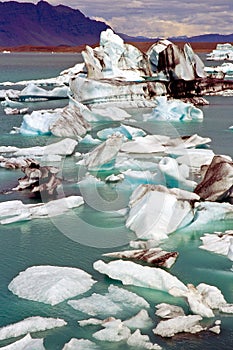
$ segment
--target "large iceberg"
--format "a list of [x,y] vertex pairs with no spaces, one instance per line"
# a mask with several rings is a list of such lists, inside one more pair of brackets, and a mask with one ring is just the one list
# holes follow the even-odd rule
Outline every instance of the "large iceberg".
[[112,261],[107,264],[100,260],[93,263],[93,268],[101,273],[105,274],[114,279],[121,280],[124,285],[133,285],[162,291],[167,292],[173,287],[177,287],[185,292],[188,288],[176,277],[162,269],[148,266],[143,266],[133,262],[120,260]]
[[[68,267],[50,266],[34,266],[29,268],[22,272],[11,281],[8,287],[10,291],[22,298],[47,303],[53,305],[55,305],[67,299],[86,292],[90,289],[95,282],[89,274],[84,271],[77,268]],[[30,289],[28,286],[30,280]]]
[[211,52],[207,54],[207,60],[233,60],[233,46],[229,43],[220,43],[218,44],[217,44],[215,49]]
[[194,219],[194,214],[191,202],[199,200],[199,196],[190,192],[175,188],[169,189],[160,185],[139,185],[134,191],[131,196],[129,204],[130,210],[129,215],[126,222],[126,226],[135,232],[138,238],[145,239],[151,239],[162,240],[177,229],[188,225]]
[[9,339],[9,338],[18,337],[25,334],[30,333],[43,331],[51,329],[58,327],[62,327],[66,325],[67,324],[63,319],[55,318],[50,318],[37,316],[33,316],[25,319],[16,323],[5,326],[1,328],[0,329],[0,340]]

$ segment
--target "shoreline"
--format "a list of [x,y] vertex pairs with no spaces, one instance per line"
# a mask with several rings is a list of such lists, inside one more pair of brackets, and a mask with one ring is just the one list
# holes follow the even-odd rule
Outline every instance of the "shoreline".
[[[86,45],[85,44],[78,46],[29,46],[29,45],[13,47],[0,47],[0,53],[16,52],[45,52],[52,53],[50,52],[59,53],[81,53],[85,49]],[[200,53],[208,53],[212,51],[212,50],[216,48],[217,42],[190,42],[192,43],[186,41],[182,42],[172,42],[182,49],[185,43],[189,43],[195,52]],[[140,49],[142,52],[146,52],[156,41],[152,42],[127,42],[133,45]],[[93,48],[100,44],[96,44],[94,45],[89,45]]]

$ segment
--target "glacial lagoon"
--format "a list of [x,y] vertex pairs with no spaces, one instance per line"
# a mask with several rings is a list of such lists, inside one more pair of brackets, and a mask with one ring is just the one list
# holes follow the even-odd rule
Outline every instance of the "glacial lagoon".
[[[28,221],[7,225],[0,225],[0,328],[32,316],[50,317],[63,319],[67,322],[66,326],[32,334],[37,338],[44,338],[44,347],[48,350],[59,350],[73,338],[82,338],[94,341],[101,349],[116,350],[133,348],[123,342],[101,342],[91,336],[99,330],[99,326],[90,326],[80,327],[77,321],[91,317],[74,309],[66,301],[53,306],[20,298],[8,290],[8,286],[14,277],[31,266],[44,265],[62,266],[79,268],[90,274],[97,282],[84,294],[73,299],[89,296],[93,293],[105,294],[110,285],[122,287],[121,283],[97,272],[93,267],[94,262],[103,258],[102,254],[118,250],[126,250],[130,241],[135,238],[135,234],[125,227],[125,217],[117,211],[127,206],[130,191],[113,186],[106,186],[104,191],[95,186],[95,191],[89,191],[75,186],[82,176],[76,164],[78,158],[74,156],[64,158],[58,166],[62,168],[62,175],[65,179],[62,190],[67,195],[83,195],[85,190],[86,204],[56,218]],[[192,230],[188,228],[171,234],[161,247],[165,250],[178,251],[180,256],[169,271],[185,284],[190,283],[196,285],[202,282],[219,287],[228,303],[233,303],[233,295],[232,262],[226,257],[199,249],[202,243],[200,237],[205,233],[233,229],[233,221],[220,221],[210,223],[202,229]],[[213,139],[209,146],[216,154],[224,154],[233,157],[232,141],[233,133],[229,128],[232,124],[233,97],[215,96],[206,96],[210,104],[201,108],[204,114],[204,121],[174,122],[149,121],[145,123],[140,121],[140,109],[131,111],[137,122],[127,122],[128,125],[139,127],[152,134],[161,134],[175,137],[196,134]],[[5,64],[0,77],[2,82],[54,77],[62,70],[68,68],[81,61],[80,54],[0,54],[0,62]],[[162,338],[154,335],[150,326],[142,333],[149,335],[152,342],[161,345],[163,349],[231,349],[233,336],[232,324],[233,316],[220,313],[213,318],[222,320],[222,332],[218,335],[208,332],[203,332],[196,335],[180,334],[170,339]],[[30,147],[55,142],[60,139],[53,136],[25,136],[18,134],[9,134],[13,127],[20,127],[23,116],[6,116],[0,105],[0,119],[1,125],[0,134],[1,145],[11,145],[19,147]],[[166,302],[183,307],[187,312],[187,305],[182,298],[174,298],[167,293],[145,288],[126,285],[122,288],[144,298],[150,305],[148,312],[154,324],[158,324],[158,318],[155,314],[155,304]],[[17,179],[22,176],[21,170],[9,170],[0,168],[0,202],[17,199],[34,204],[39,200],[23,192],[6,193],[17,184]],[[40,102],[33,104],[33,108],[48,108],[63,107],[69,100]],[[118,122],[95,126],[92,133],[94,137],[101,128],[118,127]],[[124,309],[122,318],[127,319],[135,315],[138,310]],[[76,151],[82,153],[86,152],[93,146],[79,144]],[[18,338],[0,341],[0,347],[11,343]],[[212,325],[213,319],[205,319],[206,326]]]

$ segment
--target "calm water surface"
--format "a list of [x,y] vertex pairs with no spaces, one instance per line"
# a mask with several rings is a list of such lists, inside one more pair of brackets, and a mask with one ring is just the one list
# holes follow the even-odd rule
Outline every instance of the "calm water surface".
[[[106,292],[110,284],[121,286],[120,282],[114,281],[96,272],[91,265],[100,258],[103,253],[128,247],[128,243],[135,235],[124,227],[125,218],[113,212],[117,208],[123,208],[127,205],[129,192],[107,187],[103,193],[97,190],[87,195],[87,204],[55,219],[43,219],[9,225],[0,227],[0,327],[35,315],[64,318],[68,322],[67,326],[36,334],[40,337],[44,337],[46,350],[61,350],[64,344],[73,337],[94,340],[91,335],[100,328],[94,326],[78,327],[77,321],[90,316],[74,310],[65,302],[53,307],[45,304],[21,299],[11,293],[7,288],[9,283],[17,274],[30,266],[39,265],[50,265],[78,267],[90,273],[98,281],[86,295]],[[233,228],[233,222],[212,223],[199,232],[186,230],[172,234],[163,247],[166,249],[177,250],[180,254],[176,264],[171,268],[171,272],[184,282],[196,284],[203,282],[219,287],[229,303],[233,303],[233,281],[231,269],[232,263],[225,257],[209,253],[198,248],[201,244],[200,237],[205,232],[212,232],[217,229]],[[212,138],[210,146],[216,154],[227,154],[233,156],[233,132],[228,129],[233,123],[233,97],[207,97],[211,105],[203,107],[204,115],[204,122],[174,123],[157,122],[144,123],[140,122],[134,123],[153,133],[172,135],[186,135],[195,133]],[[80,54],[14,54],[6,55],[0,54],[0,81],[15,81],[56,76],[62,70],[72,66],[80,60]],[[170,340],[165,340],[154,336],[151,330],[146,330],[153,342],[157,342],[165,349],[210,349],[233,349],[233,316],[220,314],[215,319],[222,319],[222,332],[219,336],[208,332],[196,335],[179,335]],[[21,126],[22,116],[6,116],[0,106],[0,145],[12,145],[23,147],[42,145],[60,140],[54,137],[29,137],[8,134],[13,126]],[[29,198],[27,193],[4,194],[4,191],[17,185],[17,179],[23,175],[20,170],[14,171],[0,169],[0,202],[19,198],[25,203],[36,203],[37,199]],[[144,297],[151,305],[149,314],[157,324],[158,320],[155,316],[155,305],[163,301],[181,305],[187,310],[185,302],[181,299],[173,298],[167,294],[153,290],[130,286],[123,287]],[[74,182],[79,178],[78,168],[75,164],[77,159],[68,156],[59,166],[66,181],[62,190],[67,194],[81,194]],[[115,350],[130,349],[123,343],[99,343],[101,349]],[[49,108],[65,105],[67,101],[37,104],[33,108]],[[14,340],[0,342],[0,347]],[[77,151],[86,151],[84,147],[78,146]],[[214,320],[207,320],[206,324],[212,324]],[[102,205],[100,211],[98,205],[101,201]],[[133,316],[130,312],[125,318]]]

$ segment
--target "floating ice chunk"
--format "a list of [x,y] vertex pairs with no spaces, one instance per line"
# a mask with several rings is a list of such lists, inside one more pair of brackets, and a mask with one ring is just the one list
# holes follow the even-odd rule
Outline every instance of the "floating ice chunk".
[[226,313],[233,314],[233,304],[224,304],[220,306],[219,309],[221,312]]
[[119,182],[124,180],[124,174],[122,174],[114,175],[116,174],[112,174],[110,175],[105,178],[105,182],[108,183],[114,183]]
[[100,179],[91,174],[87,172],[85,175],[85,177],[78,182],[77,185],[81,188],[89,188],[99,186],[104,186],[105,184],[105,182],[100,180]]
[[78,322],[81,327],[89,325],[102,325],[104,321],[104,320],[99,319],[95,318],[90,318],[88,319],[82,320],[78,321]]
[[89,169],[93,169],[98,168],[107,163],[108,163],[114,159],[119,151],[121,146],[123,142],[122,135],[113,135],[100,145],[95,148],[94,150],[89,153],[85,154],[84,159],[78,163],[83,165]]
[[85,144],[94,145],[98,145],[102,143],[102,141],[98,139],[94,139],[91,135],[86,135],[80,142],[80,143]]
[[124,176],[126,182],[135,187],[141,184],[160,184],[162,180],[157,176],[157,173],[153,173],[148,170],[142,171],[140,169],[140,171],[128,169],[128,170],[122,172],[122,173]]
[[215,253],[220,254],[227,256],[228,256],[229,259],[233,261],[232,251],[233,249],[233,231],[228,232],[208,234],[206,233],[204,236],[200,237],[203,243],[199,248],[210,251]]
[[34,266],[29,268],[22,272],[11,281],[8,287],[9,290],[21,298],[42,302],[53,305],[55,305],[67,299],[84,293],[90,289],[95,282],[89,274],[84,271],[77,268],[68,267],[50,266]]
[[187,285],[189,291],[182,291],[176,288],[171,288],[169,292],[172,295],[178,297],[182,296],[186,298],[191,309],[193,313],[199,315],[203,317],[214,317],[213,309],[218,309],[222,305],[226,305],[226,302],[220,290],[216,287],[208,285],[201,283],[196,288],[191,284]]
[[139,329],[138,329],[128,338],[127,343],[130,347],[131,346],[135,348],[141,348],[153,350],[153,349],[157,350],[161,350],[162,348],[157,344],[153,344],[151,343],[148,335],[142,335]]
[[13,343],[3,347],[0,348],[3,350],[45,350],[45,348],[43,345],[43,339],[36,339],[31,337],[30,334],[27,334],[26,336],[19,340]]
[[157,165],[156,163],[151,161],[147,161],[137,160],[130,157],[130,158],[124,156],[120,156],[120,154],[118,154],[115,162],[114,168],[120,171],[129,170],[129,169],[137,171],[144,171],[148,170],[152,172],[156,171],[157,169]]
[[229,43],[219,43],[215,46],[217,47],[211,52],[207,54],[207,60],[233,60],[233,46]]
[[178,121],[201,120],[203,119],[203,114],[202,110],[196,107],[190,103],[186,103],[182,101],[173,99],[171,100],[167,100],[167,96],[158,96],[156,99],[157,105],[154,109],[151,114],[143,116],[144,121],[153,120],[159,120]]
[[180,164],[185,164],[191,167],[192,168],[198,168],[198,169],[203,165],[209,165],[211,162],[214,156],[214,152],[212,150],[204,149],[185,149],[183,155],[178,156],[178,158],[176,158],[176,161]]
[[197,183],[194,181],[187,179],[189,175],[189,170],[188,166],[184,165],[183,166],[179,166],[176,160],[172,158],[168,157],[163,157],[159,163],[157,168],[161,171],[161,176],[163,176],[168,187],[175,187],[190,191],[191,191],[196,187]]
[[100,350],[99,346],[98,346],[93,342],[89,340],[85,339],[79,339],[73,338],[66,344],[65,344],[62,350]]
[[202,146],[208,144],[212,140],[208,137],[202,137],[196,134],[194,134],[190,136],[183,136],[169,140],[166,145],[167,147],[165,153],[178,156],[179,155],[183,155],[186,149],[194,148],[198,146]]
[[104,324],[105,328],[99,331],[95,332],[92,336],[97,339],[102,341],[117,342],[122,341],[128,339],[131,333],[129,328],[124,325],[121,321],[122,320],[112,320]]
[[70,196],[45,203],[33,204],[29,204],[25,205],[20,201],[8,201],[0,204],[0,224],[7,224],[15,222],[29,220],[42,217],[43,218],[48,217],[52,217],[63,214],[70,209],[78,207],[84,203],[82,196]]
[[50,127],[51,123],[52,123],[58,118],[60,112],[55,112],[47,111],[43,110],[45,111],[34,111],[30,114],[26,114],[23,118],[23,121],[20,128],[20,133],[24,135],[47,135],[51,134]]
[[129,319],[128,319],[124,321],[123,322],[124,325],[131,329],[145,329],[151,327],[153,323],[151,319],[148,314],[148,312],[144,309],[142,309],[139,313]]
[[84,298],[77,300],[71,300],[67,303],[75,309],[86,313],[92,316],[101,315],[107,315],[105,316],[122,314],[124,311],[139,310],[143,308],[148,308],[149,305],[146,300],[136,294],[115,286],[111,285],[108,289],[108,293],[104,295],[93,293],[90,297]]
[[43,331],[51,329],[58,327],[62,327],[66,325],[67,324],[63,319],[55,318],[49,318],[37,316],[32,316],[16,323],[5,326],[1,328],[0,329],[0,340],[8,339],[9,338],[18,337],[25,334],[30,333]]
[[106,140],[108,137],[117,132],[121,133],[122,134],[128,139],[130,140],[136,137],[141,137],[146,135],[146,132],[145,132],[141,129],[125,125],[121,124],[120,127],[114,128],[108,128],[97,132],[97,136],[102,140]]
[[170,252],[164,251],[160,248],[151,248],[149,249],[132,250],[115,252],[103,254],[103,256],[107,256],[108,257],[125,259],[145,261],[151,264],[153,264],[157,266],[161,266],[169,268],[174,264],[179,253],[175,252]]
[[164,136],[160,135],[148,135],[144,137],[135,137],[134,140],[126,142],[122,145],[121,150],[122,151],[128,153],[137,153],[141,154],[152,153],[160,153],[165,151],[165,147],[162,144],[169,140],[169,137]]
[[4,153],[9,152],[13,153],[14,156],[41,156],[49,154],[50,155],[62,155],[66,156],[71,155],[74,151],[75,148],[78,143],[77,141],[72,139],[66,138],[61,141],[51,144],[49,144],[45,146],[38,146],[26,148],[19,148],[8,146],[4,146],[0,147],[0,153]]
[[107,264],[100,260],[93,263],[94,269],[102,273],[107,275],[113,279],[121,280],[124,285],[133,285],[148,288],[159,290],[167,292],[173,287],[177,287],[184,291],[188,288],[176,277],[165,271],[159,268],[144,266],[138,264],[130,261],[126,261],[120,260],[112,261]]
[[130,210],[128,218],[126,222],[126,226],[135,232],[138,238],[145,239],[149,239],[162,240],[167,238],[167,235],[173,232],[177,229],[186,226],[192,221],[194,216],[193,209],[190,203],[191,200],[198,200],[199,197],[190,192],[179,189],[168,189],[164,186],[146,185],[139,185],[134,191],[131,196],[129,204]]
[[160,321],[160,322],[153,331],[156,335],[159,335],[163,337],[171,337],[178,333],[182,332],[186,332],[194,334],[204,330],[204,329],[199,323],[200,320],[202,320],[202,317],[198,315],[190,315],[186,316],[179,316],[168,320],[162,321]]
[[169,304],[163,303],[156,305],[157,310],[155,314],[160,317],[162,318],[169,319],[180,316],[184,316],[185,315],[184,311],[181,307]]

